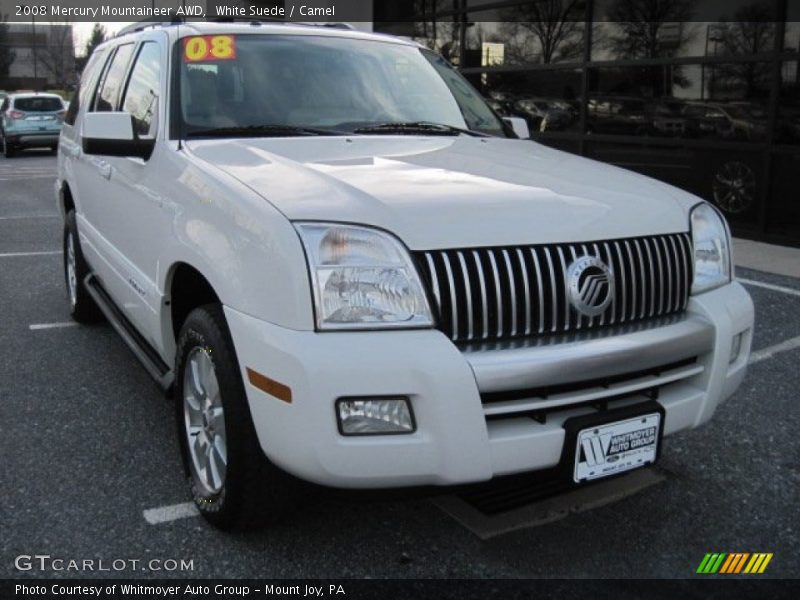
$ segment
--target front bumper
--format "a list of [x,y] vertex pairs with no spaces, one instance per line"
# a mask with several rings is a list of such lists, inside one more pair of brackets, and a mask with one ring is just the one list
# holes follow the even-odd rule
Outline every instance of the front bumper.
[[[614,398],[615,407],[638,402],[637,392],[646,387],[636,378],[609,390],[582,389],[560,394],[547,401],[544,423],[515,412],[543,405],[535,396],[488,404],[486,395],[527,386],[563,385],[571,354],[577,355],[593,376],[623,372],[625,363],[638,354],[656,366],[693,356],[694,363],[658,376],[659,400],[665,409],[664,435],[700,425],[711,417],[719,403],[732,394],[744,378],[752,338],[753,304],[742,285],[734,283],[690,299],[685,316],[659,327],[638,326],[659,342],[648,346],[643,335],[633,330],[603,337],[594,331],[592,340],[556,341],[521,349],[494,350],[491,361],[477,349],[463,351],[437,330],[319,333],[284,329],[226,307],[225,311],[242,370],[253,419],[262,449],[273,462],[301,478],[330,486],[360,488],[458,484],[484,481],[497,476],[549,468],[558,465],[564,441],[563,422],[569,417],[597,411],[585,403],[590,398]],[[357,396],[409,396],[416,417],[417,431],[408,435],[345,437],[338,432],[334,407],[337,398]],[[291,388],[291,403],[271,396],[250,384],[245,371],[250,368]],[[745,331],[737,360],[730,362],[732,338]],[[503,369],[503,351],[517,368]],[[618,351],[613,356],[601,351],[602,344]],[[598,348],[594,360],[586,348]]]

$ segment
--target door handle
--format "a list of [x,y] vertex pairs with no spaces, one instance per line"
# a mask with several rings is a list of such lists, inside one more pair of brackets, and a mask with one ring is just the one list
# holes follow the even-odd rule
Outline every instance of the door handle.
[[108,180],[111,176],[112,172],[112,166],[107,162],[102,160],[97,163],[98,170],[101,176]]

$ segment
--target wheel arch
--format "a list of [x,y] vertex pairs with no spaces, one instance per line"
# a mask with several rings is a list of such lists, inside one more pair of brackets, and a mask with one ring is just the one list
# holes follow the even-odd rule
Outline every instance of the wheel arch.
[[58,207],[61,213],[62,217],[65,217],[68,212],[76,209],[75,200],[68,182],[63,181],[59,190],[58,199]]
[[166,296],[164,316],[165,338],[171,340],[174,349],[182,326],[191,311],[200,306],[213,303],[222,304],[221,298],[218,292],[206,276],[194,266],[186,262],[180,261],[173,264],[168,271],[165,288]]

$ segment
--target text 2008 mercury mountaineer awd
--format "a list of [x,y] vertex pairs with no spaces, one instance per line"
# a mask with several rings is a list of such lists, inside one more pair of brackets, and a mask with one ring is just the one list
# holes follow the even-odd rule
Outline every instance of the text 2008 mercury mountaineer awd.
[[198,509],[214,524],[228,528],[257,515],[274,514],[297,478],[335,487],[362,488],[465,484],[511,474],[551,470],[577,485],[656,462],[664,435],[699,426],[734,392],[744,375],[752,338],[753,308],[748,294],[732,278],[730,239],[725,221],[710,204],[662,182],[529,142],[524,121],[498,118],[474,89],[441,57],[407,40],[337,28],[278,24],[184,24],[133,28],[96,49],[66,118],[60,141],[57,199],[65,219],[64,266],[72,315],[81,322],[105,315],[149,371],[175,399],[179,436],[188,479]]

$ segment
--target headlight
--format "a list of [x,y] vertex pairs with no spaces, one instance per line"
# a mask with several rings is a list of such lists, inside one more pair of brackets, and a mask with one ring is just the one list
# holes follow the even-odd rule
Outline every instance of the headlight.
[[295,223],[296,228],[305,248],[314,295],[318,329],[336,329],[431,326],[433,322],[428,302],[417,272],[405,247],[394,237],[384,232],[370,228],[331,223]]
[[696,294],[716,288],[731,281],[731,266],[730,243],[727,225],[723,219],[711,205],[705,203],[697,206],[692,210],[690,218],[694,252],[694,278],[691,293]]

